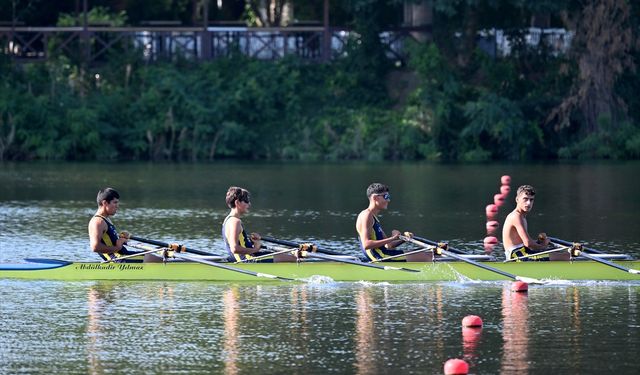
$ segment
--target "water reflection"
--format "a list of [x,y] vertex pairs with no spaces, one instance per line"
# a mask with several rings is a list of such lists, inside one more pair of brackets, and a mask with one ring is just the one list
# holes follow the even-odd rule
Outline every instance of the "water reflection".
[[108,284],[92,284],[87,291],[87,322],[86,329],[87,359],[90,374],[100,375],[105,373],[105,369],[101,359],[101,355],[108,347],[104,347],[103,339],[105,328],[103,324],[108,319],[115,317],[108,317],[105,311],[105,306],[113,302],[114,298],[113,293],[115,286],[109,282]]
[[376,364],[374,360],[375,356],[371,353],[376,353],[377,341],[375,335],[375,330],[374,305],[372,296],[369,288],[365,288],[358,291],[356,295],[356,324],[355,347],[355,361],[356,373],[361,375],[372,374],[376,372]]
[[463,358],[467,361],[472,364],[476,362],[478,358],[477,350],[479,344],[481,340],[482,332],[482,327],[462,327]]
[[518,373],[529,373],[529,328],[528,293],[511,292],[510,285],[506,284],[502,290],[502,308],[503,330],[503,345],[501,367],[501,374]]
[[582,326],[582,322],[580,314],[580,294],[578,288],[573,287],[568,290],[567,297],[569,301],[568,306],[570,311],[568,315],[571,320],[571,336],[569,340],[571,349],[570,354],[572,363],[579,363],[582,361],[581,338],[583,334]]
[[240,347],[239,330],[238,326],[239,322],[239,305],[238,301],[239,293],[237,286],[233,286],[223,292],[222,297],[224,326],[223,357],[225,358],[224,369],[224,373],[230,375],[235,375],[239,373],[238,363]]

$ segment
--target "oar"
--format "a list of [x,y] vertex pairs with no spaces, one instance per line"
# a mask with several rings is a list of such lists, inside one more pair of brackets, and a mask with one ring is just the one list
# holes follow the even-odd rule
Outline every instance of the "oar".
[[[299,249],[287,249],[300,257],[305,258],[314,258],[324,260],[337,262],[350,264],[358,266],[365,267],[373,268],[383,270],[392,270],[410,272],[421,272],[420,270],[410,269],[402,267],[384,266],[380,266],[369,263],[365,263],[357,261],[346,259],[340,258],[336,256],[328,255],[311,251],[303,250],[302,247]],[[272,246],[273,249],[280,250],[285,250],[277,246]]]
[[528,254],[520,257],[512,258],[507,259],[502,262],[504,263],[511,262],[538,256],[542,255],[547,254],[553,253],[570,249],[570,247],[561,245],[560,247],[545,251],[531,254]]
[[108,260],[104,260],[100,263],[110,263],[118,261],[136,257],[143,255],[160,251],[164,251],[163,250],[162,248],[158,248],[150,249],[147,247],[140,246],[133,244],[128,244],[128,247],[143,249],[144,251],[133,254],[128,255],[115,258],[112,258]]
[[[168,243],[155,240],[151,239],[148,239],[131,235],[130,234],[127,238],[137,241],[157,246],[166,247],[172,246]],[[184,248],[184,251],[195,254],[199,255],[210,256],[218,256],[215,254],[203,251],[185,247],[182,245],[178,245]]]
[[640,274],[640,270],[633,269],[625,267],[601,258],[595,256],[582,251],[584,248],[581,244],[577,243],[571,244],[571,252],[572,256],[581,256],[600,263],[617,269],[626,272],[633,274]]
[[249,275],[266,278],[282,280],[283,281],[294,281],[294,279],[282,277],[274,275],[264,273],[254,272],[233,267],[228,266],[218,263],[194,257],[180,253],[174,253],[174,256],[187,260],[204,264],[216,267],[235,272],[243,273]]
[[426,251],[433,252],[434,247],[436,246],[430,246],[418,249],[401,254],[385,257],[381,259],[376,259],[371,261],[371,263],[374,263],[386,261],[397,258],[404,257],[408,255],[410,255],[422,252],[428,252]]
[[[435,248],[438,247],[438,243],[421,237],[417,236],[414,235],[412,238],[416,239],[416,240],[424,242],[429,244]],[[451,248],[449,247],[448,251],[458,254],[466,254],[465,252],[460,250]]]
[[129,238],[140,242],[147,243],[158,246],[166,247],[174,251],[173,255],[176,257],[196,262],[231,271],[245,274],[257,277],[261,277],[286,281],[293,281],[293,279],[281,277],[269,274],[255,272],[229,266],[223,264],[202,259],[182,254],[182,252],[187,252],[200,255],[216,255],[210,253],[194,249],[188,248],[183,245],[171,244],[159,241],[133,236],[129,236]]
[[[571,242],[556,238],[552,237],[548,237],[550,241],[555,242],[555,243],[570,247],[570,249],[573,245],[573,242]],[[583,250],[588,252],[600,254],[602,254],[605,252],[598,250],[594,249],[585,247],[583,245]]]
[[[296,250],[295,248],[287,248],[282,250],[271,252],[267,254],[255,257],[253,257],[250,259],[243,259],[239,261],[233,262],[236,263],[246,263],[255,262],[262,259],[273,257],[280,254],[289,253]],[[260,250],[265,249],[271,250],[267,247],[268,246],[263,245]]]
[[[298,243],[291,241],[273,238],[271,237],[264,237],[264,236],[260,238],[264,241],[272,243],[290,247],[297,248],[301,245]],[[318,246],[317,251],[319,252],[330,255],[345,255],[343,254],[330,250],[319,248]]]
[[[484,269],[501,275],[516,281],[522,281],[526,283],[533,284],[544,284],[544,282],[538,279],[520,276],[512,274],[478,262],[462,257],[462,256],[451,251],[445,250],[440,247],[435,252],[441,253],[445,255]],[[419,246],[427,247],[430,243],[437,247],[437,243],[432,241],[424,242],[408,237],[401,235],[399,238],[407,242],[411,242]]]

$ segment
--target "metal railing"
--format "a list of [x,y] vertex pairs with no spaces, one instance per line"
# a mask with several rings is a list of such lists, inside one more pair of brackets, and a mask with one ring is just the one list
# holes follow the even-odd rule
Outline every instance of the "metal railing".
[[[244,27],[150,27],[0,27],[0,53],[18,62],[43,61],[55,56],[63,55],[89,64],[103,60],[110,54],[134,53],[147,61],[184,59],[193,60],[207,60],[239,54],[258,59],[272,60],[291,55],[310,61],[321,61],[344,56],[349,39],[358,35],[348,29],[332,28],[328,31],[321,27],[254,28]],[[527,29],[525,33],[525,43],[535,49],[543,45],[555,54],[564,54],[570,47],[574,33],[561,29]],[[402,28],[381,33],[379,37],[389,59],[405,63],[407,58],[406,43],[412,39],[416,39],[416,33],[425,33],[425,28]],[[512,42],[505,31],[493,29],[478,33],[478,46],[495,58],[511,54]],[[328,43],[323,43],[328,36]]]
[[[146,60],[151,61],[181,58],[193,60],[206,60],[229,56],[237,53],[254,58],[272,60],[294,55],[306,60],[321,61],[326,57],[330,59],[343,55],[348,41],[354,33],[345,29],[331,29],[328,34],[322,27],[253,28],[245,27],[210,27],[206,29],[190,27],[0,27],[0,52],[19,62],[42,61],[57,55],[63,55],[92,63],[105,58],[107,54],[129,52],[138,54]],[[381,41],[385,47],[389,58],[401,60],[406,58],[404,45],[415,29],[408,28],[394,31],[388,31],[381,34]],[[323,42],[327,34],[330,38],[329,44]]]

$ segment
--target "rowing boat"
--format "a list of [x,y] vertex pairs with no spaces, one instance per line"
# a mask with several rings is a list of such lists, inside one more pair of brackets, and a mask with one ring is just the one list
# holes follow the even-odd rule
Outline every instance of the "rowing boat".
[[[162,263],[120,263],[74,262],[50,259],[37,259],[28,263],[0,264],[0,279],[92,280],[181,280],[231,282],[264,280],[247,274],[213,267],[203,263],[181,261]],[[458,281],[466,279],[488,281],[509,279],[501,275],[461,261],[439,261],[432,263],[400,263],[403,267],[421,272],[404,272],[392,269],[386,270],[364,267],[352,264],[330,261],[305,261],[298,263],[254,263],[232,264],[235,268],[262,274],[266,273],[296,280],[306,280],[315,276],[323,276],[336,281]],[[640,280],[640,275],[623,272],[591,260],[576,260],[570,261],[505,263],[497,261],[484,261],[478,262],[509,273],[545,280]],[[640,268],[640,260],[618,260],[614,262],[628,268]]]

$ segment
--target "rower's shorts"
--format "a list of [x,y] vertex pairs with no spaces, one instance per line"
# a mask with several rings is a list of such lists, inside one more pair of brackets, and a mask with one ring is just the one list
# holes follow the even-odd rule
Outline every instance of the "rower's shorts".
[[[545,251],[544,250],[535,251],[523,246],[512,250],[510,255],[510,259],[514,259],[528,255],[535,254],[535,253]],[[550,261],[549,254],[545,254],[537,256],[532,256],[522,259],[516,260],[516,262],[527,261]]]

